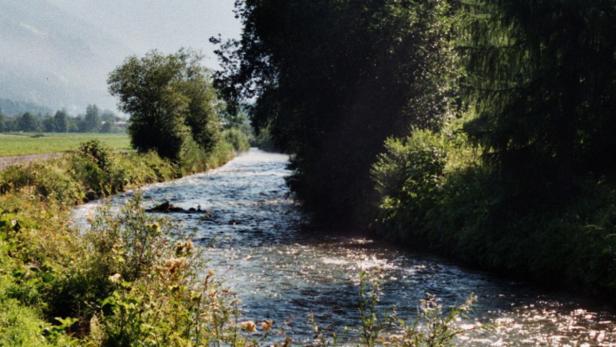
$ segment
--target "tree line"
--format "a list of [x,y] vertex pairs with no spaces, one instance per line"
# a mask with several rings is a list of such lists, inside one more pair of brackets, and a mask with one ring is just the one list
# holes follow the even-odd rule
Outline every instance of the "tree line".
[[251,103],[252,122],[257,132],[270,133],[278,148],[292,154],[293,175],[288,182],[304,205],[320,221],[368,226],[381,236],[429,246],[438,251],[491,268],[501,269],[553,283],[565,282],[590,285],[597,290],[615,290],[616,245],[609,231],[616,228],[614,201],[616,197],[614,163],[611,159],[615,149],[616,69],[616,0],[585,1],[441,0],[414,1],[378,0],[309,1],[248,0],[236,2],[236,11],[244,26],[242,38],[233,42],[214,38],[223,68],[216,76],[216,83],[231,108],[246,102]]
[[25,112],[16,116],[10,116],[4,115],[0,110],[0,132],[38,132],[61,133],[84,133],[89,132],[112,133],[125,131],[125,120],[119,117],[111,111],[107,110],[102,111],[95,105],[87,106],[85,114],[76,116],[72,116],[65,110],[58,110],[54,115],[46,114],[35,114],[31,112]]

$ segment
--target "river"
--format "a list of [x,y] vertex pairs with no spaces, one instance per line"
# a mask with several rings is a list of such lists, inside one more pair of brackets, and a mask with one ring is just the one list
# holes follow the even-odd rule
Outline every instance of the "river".
[[[235,291],[239,297],[244,318],[257,320],[272,319],[290,335],[302,339],[310,339],[311,324],[308,318],[312,313],[318,325],[342,331],[343,326],[358,326],[358,276],[360,272],[378,270],[382,288],[380,308],[385,312],[394,305],[400,317],[413,318],[416,314],[419,301],[428,293],[436,295],[445,307],[462,303],[469,294],[476,293],[478,300],[470,317],[459,323],[468,329],[480,325],[488,328],[470,330],[457,343],[472,346],[525,345],[616,345],[616,315],[608,307],[573,296],[543,291],[525,283],[498,278],[488,274],[467,269],[439,258],[402,251],[363,237],[342,236],[325,231],[305,230],[307,221],[286,187],[284,178],[291,173],[287,170],[288,156],[252,149],[217,170],[143,188],[144,201],[149,206],[164,200],[185,208],[200,207],[211,212],[212,218],[204,218],[200,215],[172,214],[168,216],[204,250],[208,263],[225,285]],[[75,209],[75,219],[81,224],[98,203],[90,203]],[[119,205],[128,197],[130,193],[113,198],[112,204]]]

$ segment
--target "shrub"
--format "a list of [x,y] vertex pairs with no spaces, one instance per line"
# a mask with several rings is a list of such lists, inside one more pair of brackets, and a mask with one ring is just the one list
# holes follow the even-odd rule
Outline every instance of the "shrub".
[[31,186],[35,181],[34,172],[23,167],[19,166],[10,166],[0,173],[0,193],[4,194],[15,191],[27,186]]
[[[112,194],[134,186],[177,177],[179,170],[175,165],[152,152],[146,154],[112,152],[96,141],[82,145],[79,150],[61,159],[27,166],[12,167],[0,173],[0,345],[20,346],[131,345],[144,342],[161,345],[188,345],[197,341],[202,345],[217,341],[224,344],[243,344],[242,339],[234,320],[235,306],[229,302],[235,299],[217,286],[210,275],[205,284],[202,277],[197,278],[198,258],[186,242],[175,243],[165,222],[147,218],[137,199],[130,202],[118,217],[106,210],[99,212],[90,231],[83,232],[70,228],[70,207],[83,200],[84,192],[90,192],[89,198]],[[221,164],[235,155],[231,145],[221,142],[209,156],[198,150],[201,169]]]
[[406,239],[408,235],[408,229],[413,229],[415,233],[425,227],[427,212],[436,205],[446,163],[446,153],[441,140],[438,136],[431,132],[423,130],[417,130],[405,139],[388,139],[385,143],[385,152],[378,156],[377,160],[372,169],[372,175],[379,198],[380,221],[397,232],[396,237]]
[[200,259],[191,242],[174,240],[171,225],[164,220],[148,217],[141,206],[139,194],[124,206],[120,215],[114,218],[107,209],[100,213],[87,234],[86,241],[89,256],[83,265],[110,293],[106,296],[99,296],[98,309],[88,320],[90,328],[96,331],[88,337],[104,345],[118,346],[133,345],[138,341],[143,346],[172,345],[176,346],[196,344],[205,346],[217,343],[241,342],[236,325],[237,311],[228,300],[234,300],[232,296],[219,288],[210,273],[204,278],[198,274],[203,272]]
[[25,189],[29,189],[38,194],[43,198],[65,203],[72,204],[79,202],[83,200],[83,193],[81,188],[64,169],[60,167],[57,161],[43,164],[34,164],[30,166],[14,166],[8,168],[0,174],[0,194],[5,194],[11,192],[16,192]]
[[565,283],[592,293],[615,293],[616,285],[616,240],[613,236],[616,224],[616,185],[602,176],[587,175],[579,178],[574,191],[575,199],[558,200],[558,196],[554,197],[531,194],[525,190],[516,190],[489,162],[480,160],[483,149],[470,145],[466,136],[460,129],[467,119],[449,120],[439,134],[423,131],[413,131],[407,139],[388,139],[384,150],[371,170],[378,198],[376,230],[388,237],[403,241],[408,245],[423,245],[439,252],[485,268],[523,277],[529,277],[550,285]]
[[235,128],[227,129],[223,132],[223,141],[230,144],[236,152],[242,152],[247,151],[250,147],[250,143],[248,135],[247,135],[239,129]]
[[263,127],[263,128],[259,129],[258,134],[253,141],[253,146],[265,151],[275,151],[278,149],[274,142],[271,132],[270,127]]

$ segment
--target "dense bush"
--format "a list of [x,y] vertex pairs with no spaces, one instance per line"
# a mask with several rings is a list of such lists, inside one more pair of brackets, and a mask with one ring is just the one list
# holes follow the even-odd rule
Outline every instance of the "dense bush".
[[231,128],[223,131],[224,142],[231,144],[231,145],[236,152],[242,152],[247,151],[250,147],[250,138],[246,133],[239,129],[235,128]]
[[612,233],[616,228],[616,186],[600,177],[590,177],[578,183],[576,190],[580,192],[575,200],[556,204],[544,199],[528,200],[525,194],[512,198],[502,175],[481,160],[481,150],[471,145],[460,128],[464,120],[454,120],[438,133],[416,130],[406,139],[391,139],[386,142],[386,150],[373,165],[372,173],[379,201],[376,231],[386,238],[401,240],[413,247],[428,247],[443,254],[487,268],[534,279],[550,285],[565,283],[590,292],[607,294],[616,292],[616,244]]
[[267,126],[258,130],[257,135],[253,139],[253,146],[265,151],[275,151],[279,149],[275,144],[271,132],[270,128]]
[[427,213],[434,207],[438,199],[438,194],[444,173],[446,161],[446,153],[441,138],[429,131],[416,130],[410,136],[403,140],[392,138],[385,141],[385,151],[378,158],[371,171],[375,182],[375,187],[380,197],[380,222],[384,223],[389,231],[398,233],[397,238],[405,239],[410,236],[406,230],[412,229],[415,234],[422,234],[426,224]]

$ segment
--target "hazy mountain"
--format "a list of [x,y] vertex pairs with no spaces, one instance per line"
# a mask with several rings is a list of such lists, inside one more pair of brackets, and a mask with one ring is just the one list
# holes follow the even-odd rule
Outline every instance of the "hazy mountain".
[[166,53],[172,53],[183,47],[188,47],[201,51],[205,56],[204,64],[211,68],[217,68],[218,64],[213,52],[214,47],[209,42],[209,38],[220,33],[225,38],[239,38],[242,27],[241,22],[235,17],[233,12],[235,0],[49,0],[49,2],[74,15],[97,25],[121,40],[127,46],[140,56],[151,49],[156,49]]
[[105,80],[108,73],[132,52],[102,28],[60,9],[47,0],[0,0],[0,98],[32,102],[54,108],[66,107],[70,110],[83,109],[87,103],[95,103],[107,108],[114,108],[115,102],[107,93]]
[[11,116],[20,115],[26,112],[29,112],[35,114],[44,114],[42,115],[50,114],[54,111],[49,108],[31,102],[17,101],[6,99],[0,98],[0,113],[6,115]]

